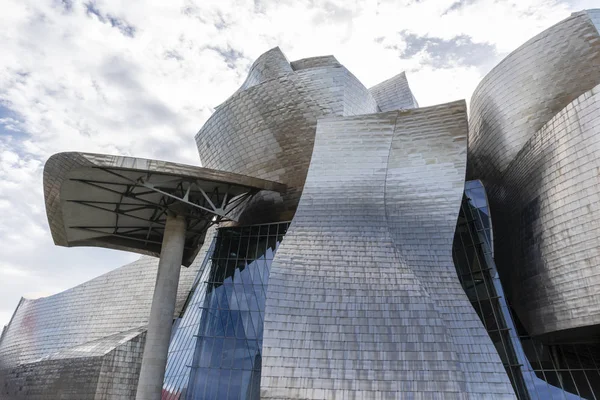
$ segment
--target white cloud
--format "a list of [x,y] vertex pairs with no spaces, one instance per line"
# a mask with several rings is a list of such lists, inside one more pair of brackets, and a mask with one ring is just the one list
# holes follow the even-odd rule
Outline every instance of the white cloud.
[[[0,177],[0,261],[9,266],[0,280],[0,325],[7,322],[22,293],[56,293],[134,259],[135,255],[100,249],[67,249],[54,246],[47,227],[42,190],[43,162],[54,152],[73,150],[142,156],[199,164],[193,136],[217,105],[237,89],[253,59],[269,48],[279,45],[291,60],[332,53],[369,87],[405,69],[421,106],[468,97],[482,76],[497,60],[535,34],[569,15],[573,8],[591,6],[590,0],[580,0],[572,4],[548,0],[447,0],[289,1],[197,0],[126,2],[114,0],[4,0],[0,17]],[[468,44],[488,46],[491,59],[470,65],[458,54],[448,54],[442,66],[424,49],[406,59],[399,56],[408,48],[407,37],[429,37],[446,44],[460,36],[469,38]]]
[[29,271],[25,269],[21,269],[7,264],[0,263],[0,276],[4,276],[4,279],[10,279],[7,277],[27,277],[31,275]]

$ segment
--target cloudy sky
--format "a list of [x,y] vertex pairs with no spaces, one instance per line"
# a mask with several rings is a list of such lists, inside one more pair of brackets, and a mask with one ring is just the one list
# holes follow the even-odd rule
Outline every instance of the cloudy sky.
[[479,81],[501,58],[535,34],[579,10],[598,6],[599,0],[369,0],[365,1],[331,0],[236,1],[222,0],[156,0],[134,1],[106,0],[0,0],[0,287],[0,326],[7,323],[22,294],[29,298],[54,294],[138,258],[134,254],[91,248],[62,248],[54,246],[47,226],[42,193],[42,171],[45,160],[55,152],[71,150],[131,155],[200,164],[192,137],[218,104],[239,86],[253,60],[264,51],[279,45],[290,60],[332,53],[368,87],[404,70],[420,105],[429,105],[469,97]]

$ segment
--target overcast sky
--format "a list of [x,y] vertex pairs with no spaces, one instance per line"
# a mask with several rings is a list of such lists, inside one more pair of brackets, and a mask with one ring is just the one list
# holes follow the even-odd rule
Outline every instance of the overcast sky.
[[53,153],[71,150],[140,156],[200,165],[193,137],[215,107],[240,86],[253,60],[266,50],[279,45],[290,60],[332,54],[368,87],[405,70],[414,93],[422,106],[469,97],[479,81],[500,59],[535,34],[581,9],[599,6],[600,0],[398,0],[348,1],[288,0],[284,1],[168,0],[123,1],[31,0],[0,0],[0,295],[0,326],[7,323],[21,296],[32,298],[57,293],[138,258],[134,254],[93,248],[63,248],[54,246],[48,229],[43,200],[42,173],[45,160]]

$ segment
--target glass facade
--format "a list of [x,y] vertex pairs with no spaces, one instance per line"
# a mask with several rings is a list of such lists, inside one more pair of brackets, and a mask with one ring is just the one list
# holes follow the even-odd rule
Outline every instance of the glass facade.
[[489,210],[484,187],[480,181],[468,181],[465,186],[465,192],[459,215],[453,248],[453,257],[459,278],[464,289],[487,330],[498,352],[519,399],[560,399],[564,400],[579,399],[589,399],[600,400],[600,345],[592,343],[575,343],[547,345],[536,339],[529,336],[518,320],[504,294],[493,257],[493,234]]
[[214,242],[211,246],[182,316],[172,337],[162,396],[162,400],[203,399],[260,399],[260,381],[263,322],[269,270],[277,248],[281,242],[289,226],[288,222],[240,227],[220,228]]

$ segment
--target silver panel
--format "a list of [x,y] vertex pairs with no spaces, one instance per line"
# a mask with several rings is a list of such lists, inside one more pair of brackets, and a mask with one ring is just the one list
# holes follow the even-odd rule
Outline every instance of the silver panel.
[[598,31],[585,11],[575,14],[534,37],[514,51],[497,65],[480,83],[472,96],[469,126],[469,172],[485,176],[502,173],[527,141],[558,112],[580,95],[600,83],[600,43]]
[[296,71],[304,69],[325,67],[329,66],[336,67],[340,67],[341,65],[334,56],[329,55],[329,56],[312,57],[291,62],[291,66],[294,71]]
[[[147,324],[156,276],[158,260],[152,257],[144,256],[138,260],[61,293],[51,296],[34,300],[24,299],[17,310],[0,343],[0,369],[32,361],[68,348],[142,326]],[[196,261],[190,268],[182,268],[176,309],[180,310],[199,267]]]
[[581,328],[600,327],[600,299],[593,291],[600,281],[598,272],[600,239],[597,211],[600,189],[597,180],[599,141],[598,120],[600,113],[596,87],[600,82],[600,35],[596,27],[600,14],[599,9],[575,14],[538,35],[513,52],[488,74],[476,90],[472,99],[469,138],[469,177],[482,179],[488,192],[495,233],[495,255],[501,278],[521,320],[531,335],[551,334],[554,338],[576,338],[586,332]]
[[270,276],[265,317],[261,399],[365,399],[406,397],[451,399],[514,398],[513,390],[496,351],[458,281],[451,257],[451,246],[463,189],[466,158],[466,108],[463,101],[434,107],[359,116],[320,119],[317,126],[315,149],[297,213],[275,258]]
[[376,101],[381,111],[389,111],[401,109],[408,109],[417,108],[418,104],[409,87],[405,72],[399,74],[370,88],[369,91]]
[[59,398],[63,400],[117,400],[134,398],[145,337],[145,328],[139,328],[69,349],[30,363],[23,364],[5,371],[0,376],[0,399],[15,400],[47,400]]
[[503,255],[501,260],[521,267],[509,270],[510,296],[520,316],[532,335],[536,335],[596,325],[600,327],[600,297],[597,292],[600,285],[600,189],[598,178],[600,167],[600,84],[572,102],[545,125],[525,144],[504,175],[505,186],[520,189],[507,191],[504,200],[507,207],[502,231],[503,237],[497,236],[500,245],[511,249],[510,254]]
[[277,77],[291,73],[292,69],[287,59],[278,46],[260,55],[255,61],[250,68],[247,78],[233,96],[238,93],[257,85],[267,80],[273,79]]
[[[145,332],[157,273],[158,259],[150,257],[143,257],[138,260],[59,294],[35,300],[22,299],[0,343],[0,399],[55,399],[56,393],[70,393],[71,397],[63,398],[77,400],[88,399],[99,400],[134,398],[137,385],[137,380],[145,339]],[[181,312],[210,244],[210,239],[201,249],[197,258],[189,268],[182,268],[176,304],[175,317]],[[209,232],[209,239],[215,233],[213,228]]]
[[600,9],[591,9],[589,10],[585,10],[585,12],[589,17],[598,30],[600,31]]
[[465,193],[459,215],[453,246],[454,250],[453,255],[459,278],[464,289],[487,330],[499,353],[519,399],[526,400],[540,400],[557,399],[568,400],[597,399],[600,395],[600,380],[596,378],[600,372],[600,344],[566,343],[555,345],[548,345],[524,332],[516,316],[507,302],[491,252],[492,230],[485,190],[479,181],[468,181],[465,185]]
[[[124,266],[83,284],[56,295],[35,300],[22,300],[0,343],[0,399],[55,399],[58,393],[63,393],[66,399],[80,400],[85,399],[125,399],[134,397],[139,369],[157,269],[158,260],[151,257],[143,257],[138,261]],[[177,314],[182,306],[199,267],[195,262],[190,268],[182,268],[177,301]]]
[[[290,220],[295,210],[306,176],[313,146],[317,119],[327,115],[352,115],[378,112],[377,103],[364,86],[332,56],[311,58],[292,62],[289,73],[282,75],[283,68],[281,64],[285,58],[278,49],[273,49],[258,59],[250,74],[255,76],[257,68],[261,70],[260,78],[252,78],[253,85],[243,84],[243,89],[219,106],[196,136],[201,161],[205,167],[243,174],[288,184],[288,191],[283,200],[277,195],[271,194],[264,196],[262,204],[246,210],[249,220],[241,220],[245,223],[252,223],[264,220]],[[263,65],[269,61],[276,63],[278,67],[268,68]],[[269,203],[269,207],[264,206],[265,201]]]

